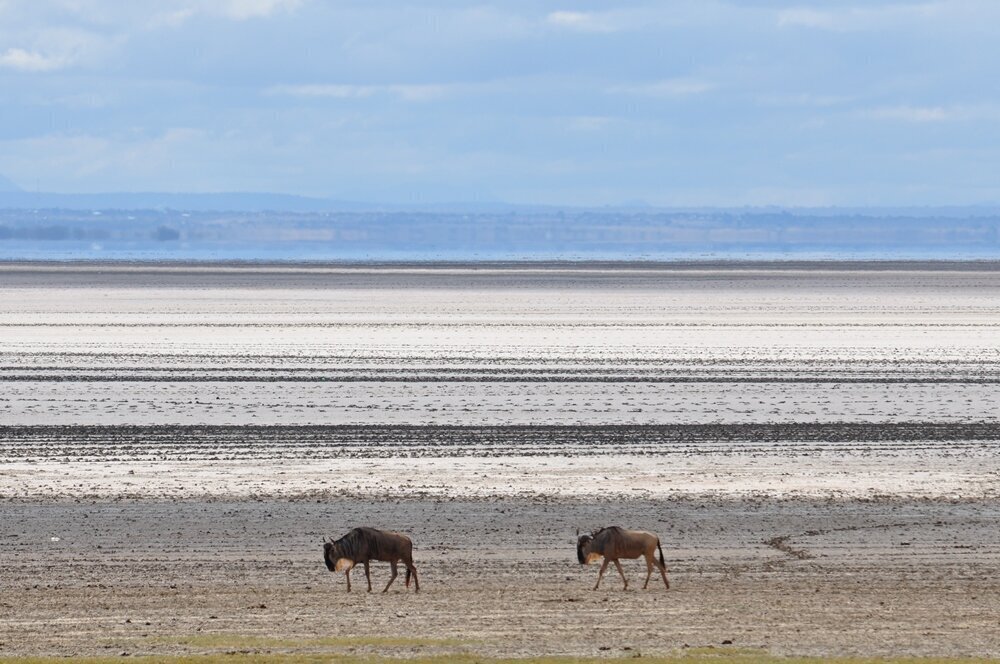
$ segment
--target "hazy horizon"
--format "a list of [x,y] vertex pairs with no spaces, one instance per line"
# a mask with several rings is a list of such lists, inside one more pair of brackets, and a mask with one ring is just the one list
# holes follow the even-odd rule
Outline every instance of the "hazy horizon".
[[[288,261],[372,260],[377,261],[615,260],[876,259],[1000,259],[1000,213],[993,208],[872,212],[821,210],[798,212],[780,209],[701,210],[518,208],[395,210],[357,205],[351,210],[324,209],[307,201],[297,210],[205,210],[163,207],[156,209],[3,209],[0,204],[0,259],[269,260]],[[221,196],[202,199],[166,198],[172,203],[235,204],[242,200]],[[252,197],[257,205],[286,198]]]

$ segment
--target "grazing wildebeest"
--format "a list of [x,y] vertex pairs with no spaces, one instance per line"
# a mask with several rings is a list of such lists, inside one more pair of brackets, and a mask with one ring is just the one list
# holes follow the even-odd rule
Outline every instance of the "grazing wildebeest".
[[397,562],[402,561],[406,568],[405,584],[409,588],[411,573],[415,586],[415,591],[419,591],[417,572],[412,559],[412,541],[406,536],[398,533],[368,528],[355,528],[341,538],[331,542],[324,539],[324,561],[330,571],[345,571],[348,592],[351,591],[350,571],[358,563],[363,563],[368,586],[368,592],[372,590],[369,565],[370,560],[389,562],[391,567],[391,577],[382,593],[387,591],[397,576]]
[[[619,561],[620,558],[635,559],[644,555],[647,566],[647,576],[643,588],[647,588],[654,565],[659,569],[665,585],[669,589],[664,559],[658,536],[650,532],[627,530],[617,526],[612,526],[596,530],[592,534],[579,536],[577,546],[579,564],[588,564],[599,557],[604,558],[594,590],[598,588],[609,562],[614,562],[623,580],[625,589],[629,587]],[[659,550],[660,559],[656,562],[654,553]]]

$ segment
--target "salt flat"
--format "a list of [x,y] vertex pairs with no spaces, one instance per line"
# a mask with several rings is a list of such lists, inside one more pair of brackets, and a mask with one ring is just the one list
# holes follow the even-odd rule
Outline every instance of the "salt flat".
[[[962,425],[1000,425],[1000,273],[993,264],[917,264],[551,265],[521,266],[329,266],[9,265],[0,269],[0,420],[5,426],[235,426],[229,433],[184,434],[174,447],[138,444],[123,454],[109,448],[109,478],[130,454],[146,460],[212,459],[197,453],[240,434],[243,451],[221,455],[235,478],[243,462],[259,492],[277,477],[256,477],[259,459],[293,460],[297,434],[271,435],[260,426],[397,426],[383,435],[403,452],[419,426],[432,439],[441,426],[569,426],[578,432],[553,447],[509,429],[500,439],[422,453],[427,464],[485,446],[498,456],[546,455],[578,461],[581,454],[652,455],[655,466],[686,467],[694,484],[617,481],[654,493],[707,490],[726,493],[803,491],[855,496],[907,490],[908,483],[887,478],[919,468],[920,495],[938,485],[943,496],[964,490],[986,496],[1000,468],[990,432],[962,444]],[[865,425],[852,450],[812,449],[792,431],[759,442],[756,459],[775,472],[728,474],[744,466],[739,445],[700,446],[680,460],[676,440],[647,445],[637,432],[630,447],[588,435],[587,427],[727,425],[718,436],[752,423],[811,425]],[[2,458],[21,495],[58,489],[58,472],[11,465],[33,463],[30,453],[12,452]],[[71,475],[86,478],[101,460],[101,439],[61,431],[61,463],[86,463]],[[887,438],[918,443],[886,465],[887,437],[878,432],[888,425],[910,425]],[[354,445],[356,459],[395,454],[364,439]],[[320,489],[283,476],[280,493]],[[353,442],[330,433],[327,457]],[[33,437],[7,437],[9,449],[31,449]],[[111,496],[117,484],[95,481],[94,492]],[[815,478],[809,482],[768,483],[771,476]],[[832,471],[816,459],[850,465],[851,471]],[[214,494],[211,487],[191,485],[192,495]],[[322,449],[321,432],[311,437],[308,449]],[[953,426],[943,439],[928,426]],[[481,493],[465,482],[458,495]],[[426,473],[447,475],[451,462]],[[346,470],[346,458],[323,461]],[[173,493],[186,491],[174,472]],[[51,446],[40,455],[52,462]]]

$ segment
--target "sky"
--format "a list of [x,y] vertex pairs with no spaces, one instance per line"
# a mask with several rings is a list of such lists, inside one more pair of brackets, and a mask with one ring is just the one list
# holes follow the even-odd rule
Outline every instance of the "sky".
[[45,192],[276,192],[380,203],[483,202],[565,205],[847,206],[997,204],[1000,199],[1000,7],[996,0],[821,2],[746,1],[514,0],[491,2],[357,0],[0,0],[0,184]]

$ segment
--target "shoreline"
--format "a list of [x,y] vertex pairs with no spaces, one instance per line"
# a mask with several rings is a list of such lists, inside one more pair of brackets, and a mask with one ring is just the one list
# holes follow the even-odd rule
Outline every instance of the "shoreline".
[[665,260],[661,259],[588,259],[444,260],[438,259],[416,260],[352,259],[332,260],[146,259],[119,258],[83,259],[18,259],[0,258],[0,273],[49,268],[90,270],[113,269],[117,271],[189,269],[199,271],[217,269],[235,271],[271,270],[275,271],[372,270],[401,270],[426,271],[431,270],[510,271],[521,270],[547,272],[569,270],[652,271],[692,271],[713,270],[736,271],[771,270],[782,271],[911,271],[916,270],[939,271],[1000,271],[1000,258],[825,258],[807,259],[792,257],[788,258],[749,259],[745,258],[723,259],[714,258]]

